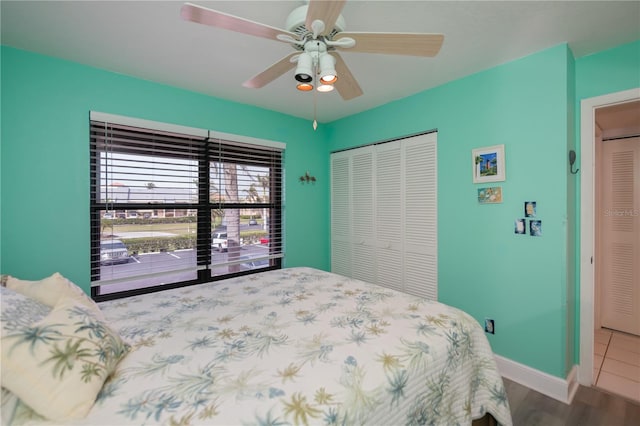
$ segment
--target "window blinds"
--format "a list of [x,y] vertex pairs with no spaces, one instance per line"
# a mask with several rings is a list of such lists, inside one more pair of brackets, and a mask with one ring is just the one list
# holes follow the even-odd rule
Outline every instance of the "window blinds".
[[[145,127],[136,126],[126,120],[108,121],[93,118],[90,122],[91,224],[91,286],[100,287],[93,295],[168,285],[181,285],[207,281],[245,272],[259,264],[261,268],[279,267],[282,254],[282,147],[277,143],[261,145],[212,137],[210,132],[181,128],[185,133],[171,131],[171,125],[156,125],[141,121]],[[212,246],[215,238],[219,246]]]

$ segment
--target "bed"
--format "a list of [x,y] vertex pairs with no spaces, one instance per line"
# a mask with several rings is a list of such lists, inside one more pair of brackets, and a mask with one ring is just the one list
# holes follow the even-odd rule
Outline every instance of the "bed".
[[[129,425],[279,425],[334,424],[398,425],[403,424],[470,425],[473,419],[494,420],[503,425],[512,425],[508,400],[486,336],[477,321],[459,309],[320,270],[301,266],[100,303],[99,308],[69,281],[56,289],[54,300],[46,300],[43,283],[17,281],[2,293],[2,424]],[[41,338],[48,331],[52,333],[68,318],[72,332],[53,334],[49,342]],[[65,335],[84,336],[82,344],[63,340]],[[51,389],[39,389],[50,376],[57,378]],[[76,344],[75,357],[59,355]],[[26,367],[20,365],[40,351],[41,356]],[[47,412],[65,404],[70,407],[55,413]],[[36,378],[24,378],[41,369]],[[81,346],[94,339],[92,348]]]

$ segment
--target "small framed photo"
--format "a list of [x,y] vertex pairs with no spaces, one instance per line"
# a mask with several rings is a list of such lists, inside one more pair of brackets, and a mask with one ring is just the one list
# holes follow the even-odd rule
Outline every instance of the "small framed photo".
[[530,223],[530,235],[533,236],[541,236],[542,234],[542,221],[540,220],[531,220]]
[[519,234],[523,235],[526,234],[526,220],[524,219],[516,219],[515,221],[515,225],[514,230],[515,234]]
[[524,204],[524,211],[525,217],[529,218],[532,217],[536,217],[536,202],[534,201],[526,201]]
[[475,183],[496,182],[505,181],[506,177],[505,168],[505,164],[504,145],[497,145],[488,147],[475,149],[472,150],[472,159],[473,181]]
[[502,188],[498,186],[499,187],[494,187],[478,188],[477,192],[478,194],[478,202],[481,204],[502,203],[503,199],[502,198]]

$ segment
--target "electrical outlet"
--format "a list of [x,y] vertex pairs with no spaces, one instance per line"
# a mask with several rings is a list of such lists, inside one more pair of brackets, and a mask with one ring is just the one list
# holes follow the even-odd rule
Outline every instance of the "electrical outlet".
[[494,320],[492,319],[485,319],[485,332],[492,334],[495,334]]

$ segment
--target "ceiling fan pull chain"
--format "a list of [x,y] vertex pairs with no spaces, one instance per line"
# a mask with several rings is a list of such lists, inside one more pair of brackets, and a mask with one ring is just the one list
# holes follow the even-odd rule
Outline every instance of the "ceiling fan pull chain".
[[314,102],[314,114],[313,127],[314,131],[317,130],[317,119],[316,121],[317,113],[317,94],[315,89],[313,94]]
[[[313,128],[315,132],[317,129],[317,119],[316,121],[317,115],[317,90],[313,90],[314,106],[314,113]],[[317,56],[314,62],[313,66],[314,80],[316,80],[316,84],[320,84],[318,77],[319,52],[316,52]]]

